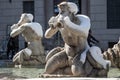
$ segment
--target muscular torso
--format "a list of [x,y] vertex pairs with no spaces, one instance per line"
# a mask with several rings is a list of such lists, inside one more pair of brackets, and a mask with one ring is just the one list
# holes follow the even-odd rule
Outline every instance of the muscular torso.
[[33,30],[29,27],[25,27],[27,28],[23,31],[22,35],[25,39],[27,43],[28,42],[38,41],[42,38],[36,34],[34,30]]
[[[26,47],[32,50],[32,55],[40,55],[44,54],[44,49],[42,45],[42,40],[41,42],[42,37],[38,35],[35,31],[36,30],[33,30],[30,26],[26,26],[24,31],[22,33],[23,38],[24,37],[26,42],[28,43],[28,47]],[[32,27],[34,27],[33,25]]]
[[[53,35],[59,30],[61,33],[63,39],[65,43],[66,44],[71,47],[79,48],[76,50],[80,50],[78,51],[83,50],[81,51],[85,50],[87,41],[87,33],[89,28],[89,19],[84,16],[80,15],[82,16],[77,16],[70,14],[72,15],[69,15],[70,20],[75,24],[78,25],[77,28],[72,28],[69,26],[67,26],[71,24],[65,23],[65,17],[67,16],[62,14],[61,16],[60,13],[58,17],[57,15],[53,20],[54,21],[50,20],[52,24],[53,21],[53,24],[56,24],[58,19],[58,23],[60,20],[63,24],[62,23],[63,27],[59,27],[55,26],[55,28],[52,28],[52,27],[47,30],[45,36],[48,38],[52,37],[52,35]],[[84,30],[79,30],[82,28],[86,29]],[[84,24],[88,24],[88,25],[84,25]],[[87,22],[88,22],[88,23],[84,23]],[[77,26],[72,26],[75,27]],[[78,27],[78,31],[77,29]]]
[[67,45],[72,46],[79,48],[79,50],[83,50],[85,47],[86,41],[86,37],[83,35],[79,34],[77,35],[71,32],[67,29],[65,28],[61,28],[60,31],[64,41]]

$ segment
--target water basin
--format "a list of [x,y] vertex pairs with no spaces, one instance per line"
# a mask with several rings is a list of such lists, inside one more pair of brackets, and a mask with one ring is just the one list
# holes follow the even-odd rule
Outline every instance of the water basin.
[[[21,69],[17,68],[14,68],[13,64],[12,66],[10,66],[10,62],[6,63],[8,62],[4,62],[0,61],[1,62],[0,65],[0,79],[3,78],[7,77],[8,78],[22,78],[26,79],[31,78],[39,78],[39,74],[44,72],[44,65],[34,66],[28,66],[24,67],[24,65]],[[120,70],[117,68],[110,68],[110,70],[108,74],[108,77],[111,78],[116,78],[114,77],[120,78]],[[12,65],[12,62],[11,63]]]

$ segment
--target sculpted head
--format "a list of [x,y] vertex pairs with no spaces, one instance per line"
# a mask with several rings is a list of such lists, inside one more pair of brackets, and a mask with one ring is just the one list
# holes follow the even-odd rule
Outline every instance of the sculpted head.
[[78,8],[76,4],[72,2],[60,2],[62,3],[58,4],[59,11],[60,13],[64,13],[64,12],[68,11],[74,14],[76,14],[78,12]]
[[33,20],[33,15],[29,13],[23,13],[20,18],[19,23],[18,21],[18,25],[21,25],[25,23],[32,22]]
[[72,14],[76,14],[78,12],[78,8],[76,4],[71,2],[61,2],[61,3],[57,5],[59,9],[59,13],[61,14],[63,14],[58,17],[51,17],[49,21],[48,22],[49,26],[53,28],[59,27],[57,28],[63,28],[64,26],[63,21],[63,17],[67,16],[72,13]]
[[63,2],[59,4],[58,5],[59,13],[63,14],[65,12],[69,11],[68,7],[67,2]]
[[18,28],[19,26],[25,23],[32,22],[33,18],[33,15],[28,13],[23,13],[20,18],[20,19],[17,24],[13,24],[11,27],[11,30]]

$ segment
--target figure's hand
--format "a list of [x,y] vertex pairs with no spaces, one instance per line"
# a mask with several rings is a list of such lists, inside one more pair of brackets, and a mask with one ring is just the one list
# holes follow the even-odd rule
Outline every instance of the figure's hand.
[[67,15],[64,19],[65,22],[67,22],[71,21],[69,17]]
[[56,28],[53,23],[49,23],[50,28],[55,29]]
[[57,22],[56,26],[59,28],[63,28],[64,26],[64,20],[61,20]]
[[69,17],[67,15],[64,19],[64,23],[67,25],[70,25],[71,21]]
[[14,24],[11,26],[11,30],[18,28],[18,24]]
[[48,22],[49,26],[54,29],[55,28],[57,28],[53,25],[55,25],[56,19],[54,16],[50,18]]

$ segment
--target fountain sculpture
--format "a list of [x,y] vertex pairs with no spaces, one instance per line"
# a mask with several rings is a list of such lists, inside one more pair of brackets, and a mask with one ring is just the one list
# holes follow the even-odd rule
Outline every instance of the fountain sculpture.
[[32,22],[33,18],[33,15],[28,13],[23,13],[21,16],[21,17],[18,23],[17,24],[13,24],[11,27],[11,31],[12,29],[10,36],[13,37],[18,36],[16,35],[22,34],[22,35],[25,39],[25,40],[27,43],[27,47],[24,49],[23,49],[14,55],[16,56],[13,57],[13,61],[16,66],[19,65],[18,67],[21,67],[21,65],[32,65],[45,64],[45,57],[44,48],[42,44],[42,40],[41,42],[43,36],[43,32],[42,27],[39,23],[35,22]]
[[[39,76],[42,77],[74,77],[107,77],[107,74],[111,65],[111,64],[115,63],[120,67],[119,61],[114,57],[115,56],[116,56],[120,57],[120,53],[118,52],[120,47],[118,46],[120,43],[119,41],[118,43],[115,47],[102,54],[101,50],[99,47],[95,46],[89,47],[88,43],[87,42],[88,33],[90,28],[90,18],[84,15],[77,15],[78,9],[75,3],[69,2],[63,2],[59,4],[58,3],[59,12],[60,13],[56,16],[51,17],[48,23],[49,23],[50,28],[45,32],[45,37],[47,38],[51,38],[56,32],[60,31],[60,32],[65,43],[64,47],[57,47],[53,49],[47,54],[46,58],[46,62],[45,69],[44,73]],[[112,54],[109,54],[110,51],[114,51],[113,52]],[[112,58],[107,58],[108,56],[112,56]],[[115,51],[117,52],[114,52]],[[108,60],[109,59],[111,60]]]

